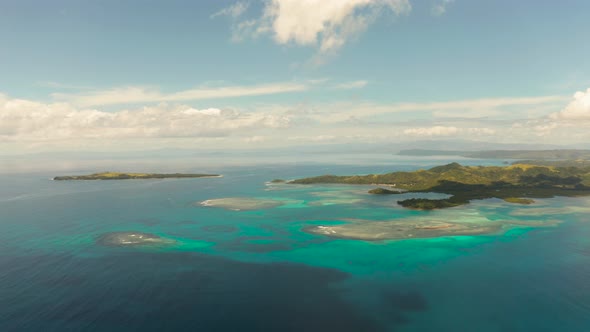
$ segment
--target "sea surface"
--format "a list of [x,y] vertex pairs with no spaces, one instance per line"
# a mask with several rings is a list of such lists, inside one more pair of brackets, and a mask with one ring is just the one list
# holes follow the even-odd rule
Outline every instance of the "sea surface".
[[[475,201],[468,205],[441,211],[413,211],[396,206],[397,197],[378,197],[367,195],[365,186],[303,186],[267,183],[274,178],[290,179],[323,174],[364,174],[416,169],[441,164],[446,160],[421,159],[383,162],[372,165],[310,164],[251,165],[201,169],[198,164],[188,171],[223,173],[221,178],[106,181],[51,181],[55,175],[87,173],[89,170],[0,174],[0,331],[407,331],[477,331],[486,332],[533,331],[590,332],[590,198],[563,198],[541,199],[529,206],[511,204],[495,199]],[[397,219],[410,221],[419,216],[461,222],[492,222],[496,220],[520,220],[526,225],[508,228],[497,234],[372,242],[331,238],[304,232],[306,226],[341,223],[350,218],[380,221]],[[172,241],[163,246],[111,247],[98,244],[96,240],[105,233],[125,231],[148,232]],[[281,201],[281,206],[258,210],[234,210],[200,205],[205,200],[230,197],[245,197]],[[499,161],[463,160],[462,164],[493,164]]]

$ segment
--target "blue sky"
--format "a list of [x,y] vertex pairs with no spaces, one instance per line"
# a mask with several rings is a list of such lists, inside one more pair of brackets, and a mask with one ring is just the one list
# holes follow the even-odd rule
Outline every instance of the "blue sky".
[[589,1],[348,0],[182,1],[4,1],[0,2],[0,148],[7,151],[97,148],[135,149],[139,146],[169,147],[189,143],[251,148],[316,143],[376,142],[440,138],[464,138],[503,142],[526,142],[531,140],[564,144],[585,142],[590,138],[585,126],[590,124],[590,42]]

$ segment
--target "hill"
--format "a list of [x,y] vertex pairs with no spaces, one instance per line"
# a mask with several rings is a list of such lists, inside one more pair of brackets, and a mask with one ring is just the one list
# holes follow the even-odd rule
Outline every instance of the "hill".
[[517,164],[503,167],[497,166],[463,166],[457,163],[452,163],[425,170],[419,170],[411,172],[395,172],[383,174],[374,174],[359,176],[341,176],[329,175],[300,179],[289,182],[295,184],[336,183],[343,184],[385,184],[411,192],[432,192],[450,194],[450,198],[441,200],[419,199],[402,200],[398,202],[402,206],[411,208],[426,209],[445,208],[465,204],[474,199],[497,198],[516,203],[529,201],[516,199],[525,197],[534,198],[545,198],[558,196],[573,196],[590,195],[590,167],[563,167],[522,164]]

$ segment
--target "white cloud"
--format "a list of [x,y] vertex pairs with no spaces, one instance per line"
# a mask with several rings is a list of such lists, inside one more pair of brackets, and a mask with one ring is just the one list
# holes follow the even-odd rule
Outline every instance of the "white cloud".
[[257,136],[252,136],[243,138],[243,141],[247,143],[252,143],[256,144],[264,142],[268,140],[268,137],[264,136],[260,136],[256,135]]
[[557,113],[551,114],[550,118],[556,120],[590,120],[590,87],[585,91],[579,91],[574,94],[573,99],[563,110]]
[[350,39],[361,33],[380,15],[385,12],[389,12],[399,15],[407,13],[412,9],[408,0],[268,0],[265,4],[262,17],[255,19],[245,20],[234,26],[234,40],[239,40],[248,35],[254,37],[265,34],[271,34],[276,43],[283,45],[291,43],[302,46],[313,46],[318,48],[319,54],[324,55],[336,52]]
[[435,16],[439,16],[443,15],[446,11],[447,6],[455,1],[456,0],[438,0],[440,1],[436,3],[432,6],[431,11],[431,13]]
[[434,126],[430,127],[409,128],[404,130],[403,133],[406,135],[426,137],[439,136],[453,136],[461,134],[465,134],[471,136],[490,136],[496,134],[496,130],[489,128],[461,128],[454,126]]
[[43,103],[19,99],[12,99],[0,94],[0,142],[15,141],[47,141],[97,138],[102,139],[115,138],[218,137],[243,134],[252,131],[270,130],[290,127],[290,117],[277,114],[261,113],[255,112],[250,113],[212,108],[200,110],[184,105],[161,104],[156,106],[113,112],[106,112],[93,109],[78,109],[67,103]]
[[49,88],[67,90],[84,90],[91,89],[91,88],[87,86],[83,86],[68,84],[52,81],[40,81],[35,83],[36,87],[37,86]]
[[[82,106],[69,102],[42,102],[11,98],[0,93],[0,148],[4,150],[24,151],[32,145],[37,149],[69,148],[76,144],[80,147],[93,144],[101,148],[125,150],[149,140],[149,147],[186,146],[206,146],[214,148],[278,147],[304,143],[317,144],[407,141],[419,138],[458,138],[490,140],[500,142],[530,142],[531,138],[548,143],[568,143],[589,141],[588,121],[569,120],[572,111],[583,105],[587,92],[577,93],[574,99],[558,96],[510,98],[494,98],[432,102],[387,104],[355,101],[328,103],[301,102],[293,104],[254,104],[247,112],[240,108],[198,107],[177,102],[163,103],[143,107],[127,106],[123,109],[111,107],[106,111],[98,107]],[[319,80],[319,89],[332,89],[337,84]],[[527,116],[530,109],[537,109],[540,104],[545,113],[535,113],[534,117]],[[437,118],[432,116],[438,111],[446,111],[445,117]],[[486,117],[464,116],[468,113],[479,114],[486,111]],[[162,94],[155,93],[151,100],[157,100]],[[562,109],[558,116],[550,114]],[[142,91],[142,101],[148,92]],[[451,118],[454,111],[458,116]],[[310,88],[315,86],[307,81]]]
[[425,113],[437,118],[447,118],[451,117],[476,119],[492,115],[496,117],[501,116],[505,117],[524,114],[523,110],[549,105],[557,106],[568,97],[558,96],[540,96],[542,97],[490,98],[460,100],[436,102],[422,102],[418,103],[410,102],[387,104],[379,104],[367,102],[353,103],[339,103],[323,105],[314,113],[307,115],[319,122],[332,123],[347,121],[352,118],[361,120],[379,117],[395,117],[396,122],[401,119],[414,118],[420,113]]
[[305,84],[285,82],[281,83],[247,86],[230,86],[210,88],[206,87],[192,89],[171,93],[163,93],[156,89],[134,86],[117,88],[105,90],[71,94],[58,93],[52,94],[53,98],[59,101],[65,101],[82,107],[106,105],[127,104],[162,102],[176,102],[208,99],[266,95],[302,91],[308,88]]
[[496,134],[496,130],[488,128],[467,128],[466,131],[469,135],[484,136],[488,136]]
[[249,5],[249,3],[241,1],[238,1],[232,5],[228,6],[211,15],[210,17],[213,18],[220,16],[228,16],[234,18],[236,18],[240,16],[248,9]]
[[356,80],[358,81],[354,81],[342,83],[334,86],[335,89],[360,89],[365,87],[368,83],[368,81],[364,80]]
[[459,128],[451,126],[434,126],[432,127],[410,128],[403,130],[404,134],[408,135],[417,136],[449,136],[458,134],[461,130]]

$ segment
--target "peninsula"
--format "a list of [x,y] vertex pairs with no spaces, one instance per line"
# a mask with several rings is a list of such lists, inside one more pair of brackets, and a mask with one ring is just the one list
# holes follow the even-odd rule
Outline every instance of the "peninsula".
[[[447,208],[466,204],[475,199],[498,198],[514,204],[529,204],[534,202],[530,198],[550,198],[556,196],[583,196],[590,195],[590,167],[564,167],[524,164],[518,164],[507,166],[463,166],[457,163],[452,163],[447,165],[434,167],[427,170],[420,170],[409,172],[395,172],[384,174],[376,174],[349,176],[326,175],[295,180],[287,182],[293,184],[358,184],[369,185],[374,184],[387,185],[399,190],[416,193],[441,193],[450,195],[450,198],[440,199],[414,198],[397,201],[399,205],[409,208],[425,210]],[[387,189],[381,190],[371,190],[370,193],[385,194]]]
[[153,179],[176,178],[191,178],[214,177],[221,177],[221,175],[215,174],[198,174],[176,173],[165,174],[155,173],[132,173],[110,172],[104,172],[100,173],[96,173],[88,175],[66,176],[57,176],[52,179],[57,181],[70,180],[115,180],[138,179]]

